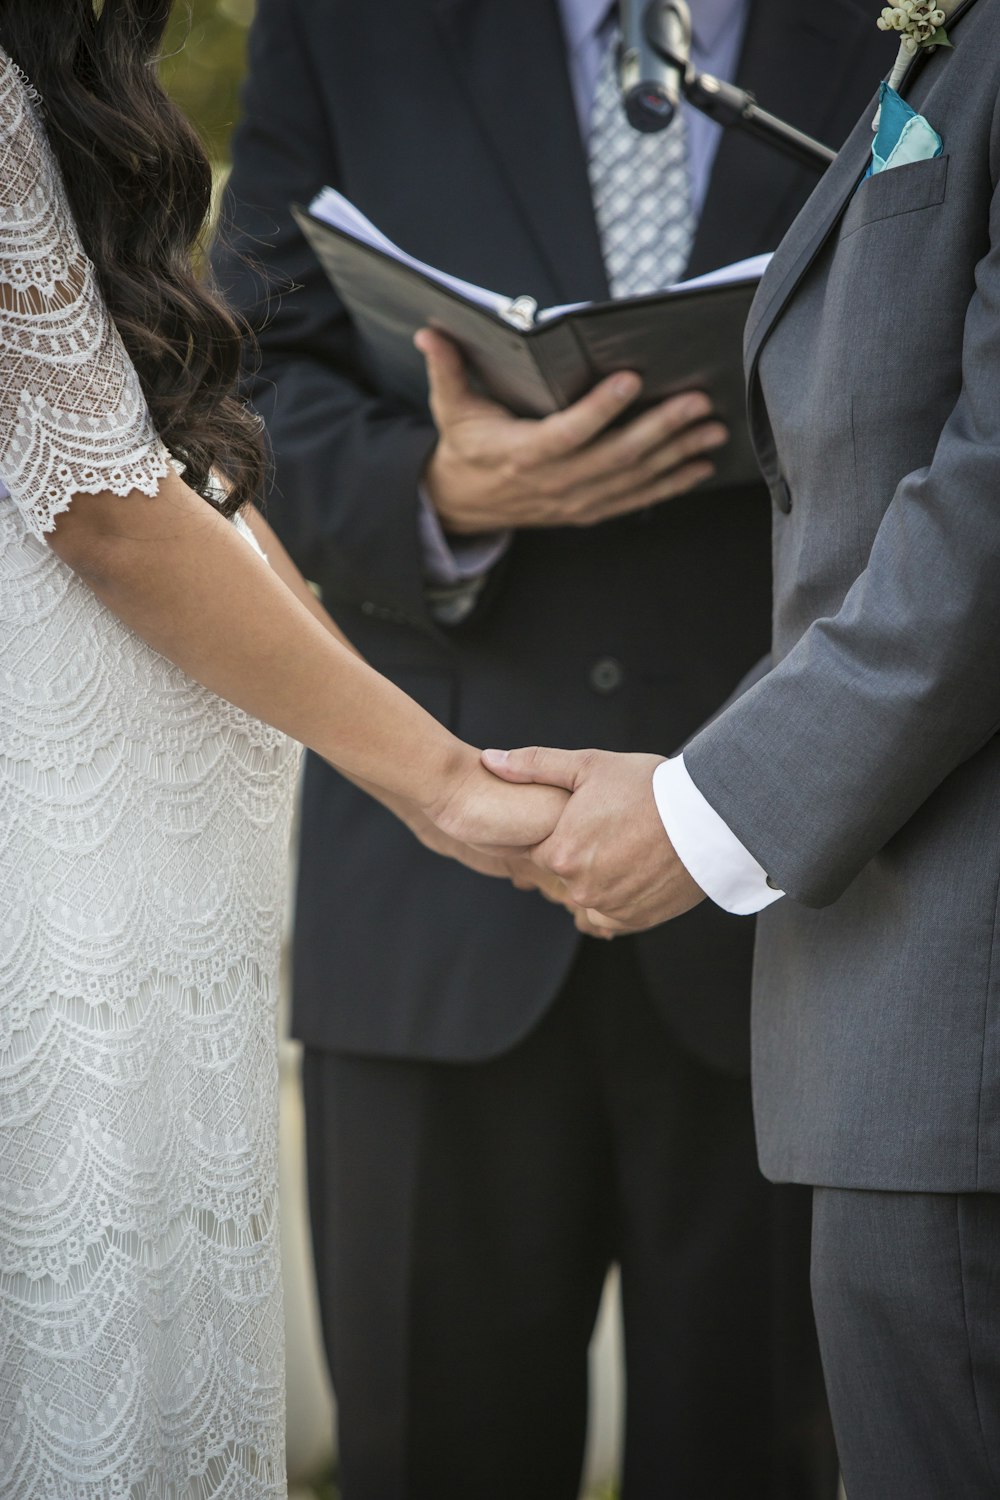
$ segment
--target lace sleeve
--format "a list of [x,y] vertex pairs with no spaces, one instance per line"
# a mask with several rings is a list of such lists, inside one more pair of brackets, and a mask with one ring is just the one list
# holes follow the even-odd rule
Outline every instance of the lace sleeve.
[[172,461],[156,434],[136,375],[98,288],[94,268],[84,254],[59,171],[27,86],[6,54],[0,49],[0,346],[0,477],[30,531],[39,536],[53,529],[57,515],[68,508],[76,494],[107,491],[124,496],[138,490],[153,496]]

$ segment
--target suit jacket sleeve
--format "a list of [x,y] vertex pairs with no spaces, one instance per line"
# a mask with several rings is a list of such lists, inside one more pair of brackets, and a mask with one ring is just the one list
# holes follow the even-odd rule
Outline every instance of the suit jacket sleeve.
[[688,747],[699,735],[720,717],[772,669],[773,662],[771,653],[767,653],[756,662],[744,675],[733,690],[719,707],[703,721],[699,729],[693,732],[675,753],[686,753]]
[[996,372],[1000,367],[1000,189],[990,208],[990,248],[979,263],[964,332],[961,394],[943,430],[930,465],[904,478],[887,508],[868,561],[836,616],[816,621],[780,663],[687,746],[684,760],[696,785],[782,889],[807,906],[831,903],[953,770],[1000,730],[1000,407],[996,398]]
[[248,381],[249,396],[268,427],[275,477],[268,516],[303,572],[322,586],[325,594],[359,603],[369,599],[407,618],[426,619],[418,525],[418,483],[436,435],[428,414],[411,412],[379,396],[366,380],[350,322],[290,213],[291,202],[308,202],[324,184],[337,184],[336,152],[296,0],[261,0],[250,38],[250,64],[242,120],[234,138],[233,166],[214,263],[220,285],[257,334],[261,355]]

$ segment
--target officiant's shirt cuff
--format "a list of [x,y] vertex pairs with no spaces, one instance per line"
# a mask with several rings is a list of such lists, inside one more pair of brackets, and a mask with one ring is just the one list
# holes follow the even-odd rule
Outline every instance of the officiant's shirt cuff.
[[500,561],[510,545],[511,535],[507,530],[460,538],[447,538],[431,501],[421,485],[418,491],[419,501],[418,528],[425,573],[428,582],[437,586],[454,586],[481,579]]
[[653,774],[653,789],[657,808],[667,834],[679,858],[693,878],[711,900],[730,913],[744,915],[755,914],[785,894],[768,884],[765,870],[735,835],[691,779],[681,755],[660,764]]

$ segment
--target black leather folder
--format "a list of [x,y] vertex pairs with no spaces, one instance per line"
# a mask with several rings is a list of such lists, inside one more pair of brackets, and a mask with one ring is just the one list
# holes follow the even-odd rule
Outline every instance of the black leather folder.
[[717,474],[703,488],[756,482],[760,477],[747,429],[742,363],[742,333],[758,279],[669,291],[586,306],[549,317],[536,318],[530,297],[517,298],[500,314],[458,293],[411,266],[296,206],[296,219],[350,315],[379,386],[414,407],[426,404],[427,384],[424,361],[412,342],[416,330],[428,325],[448,335],[460,347],[480,388],[519,415],[542,418],[571,404],[605,376],[624,369],[637,371],[643,378],[643,393],[630,414],[681,391],[706,390],[732,435],[729,444],[712,455]]

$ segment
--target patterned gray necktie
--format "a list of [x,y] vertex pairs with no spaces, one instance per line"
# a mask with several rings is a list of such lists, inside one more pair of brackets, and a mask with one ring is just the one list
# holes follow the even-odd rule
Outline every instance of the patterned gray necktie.
[[660,290],[680,279],[687,264],[694,236],[685,121],[681,110],[665,131],[648,134],[635,131],[628,122],[623,108],[616,61],[617,35],[604,57],[592,110],[589,149],[589,176],[604,260],[613,296],[619,298]]

